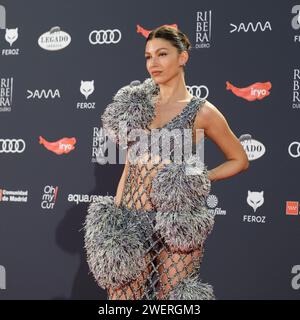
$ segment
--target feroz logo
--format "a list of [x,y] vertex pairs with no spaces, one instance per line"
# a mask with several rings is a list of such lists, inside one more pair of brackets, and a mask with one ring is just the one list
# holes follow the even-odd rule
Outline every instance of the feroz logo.
[[6,271],[4,267],[5,266],[0,265],[0,290],[5,290],[6,288]]
[[109,44],[113,43],[114,44],[118,43],[121,39],[122,35],[120,30],[119,29],[115,29],[111,30],[112,29],[108,29],[106,30],[93,30],[89,35],[89,42],[94,45],[97,44]]
[[11,46],[12,46],[14,42],[18,39],[19,34],[18,32],[18,28],[9,28],[11,29],[6,28],[5,39],[10,45]]
[[[254,214],[257,210],[257,209],[261,207],[264,203],[264,191],[256,192],[258,191],[252,191],[248,190],[247,199],[246,199],[249,206],[253,208]],[[256,215],[243,215],[243,222],[265,223],[266,221],[266,216]]]
[[[80,90],[81,94],[85,97],[85,100],[88,100],[89,96],[94,92],[95,88],[94,84],[94,80],[89,81],[85,81],[81,80],[80,85]],[[77,109],[95,109],[95,102],[90,102],[84,101],[86,102],[77,102]]]
[[297,201],[286,201],[286,215],[298,215],[299,213],[299,202]]
[[[12,46],[14,42],[18,39],[18,27],[12,28],[7,28],[6,23],[6,11],[4,6],[0,5],[0,30],[2,29],[4,30],[5,28],[5,40],[9,43],[10,47]],[[15,55],[19,55],[19,48],[13,48],[5,49],[5,48],[1,50],[2,56]]]

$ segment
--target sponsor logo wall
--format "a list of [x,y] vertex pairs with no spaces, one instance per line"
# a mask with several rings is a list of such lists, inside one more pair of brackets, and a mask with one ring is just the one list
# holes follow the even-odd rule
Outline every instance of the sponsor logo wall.
[[[113,143],[108,149],[100,119],[101,114],[118,89],[134,80],[142,81],[148,77],[144,55],[145,39],[154,27],[166,24],[179,28],[189,36],[192,46],[190,57],[185,70],[187,87],[191,94],[209,100],[223,113],[247,154],[250,164],[247,171],[229,179],[214,182],[206,204],[216,217],[215,229],[206,241],[201,273],[202,278],[213,285],[217,299],[300,299],[300,260],[299,245],[300,215],[299,211],[300,143],[300,86],[300,3],[272,3],[272,11],[267,3],[255,0],[237,10],[235,1],[230,0],[225,5],[215,0],[205,5],[200,2],[173,6],[154,0],[153,4],[159,5],[160,15],[155,15],[150,9],[146,20],[144,9],[140,6],[128,12],[127,4],[113,1],[105,6],[95,1],[78,2],[63,8],[58,0],[35,7],[35,1],[0,1],[0,262],[0,299],[106,299],[106,292],[97,286],[88,269],[84,247],[82,230],[88,204],[103,195],[115,195],[124,164],[125,151]],[[210,169],[226,160],[216,145],[208,139],[205,143],[205,161]]]

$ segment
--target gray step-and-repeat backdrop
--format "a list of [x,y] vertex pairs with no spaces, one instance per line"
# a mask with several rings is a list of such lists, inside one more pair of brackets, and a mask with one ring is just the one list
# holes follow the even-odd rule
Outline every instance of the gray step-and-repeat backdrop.
[[[300,217],[299,213],[300,111],[300,2],[287,0],[220,1],[214,0],[165,2],[154,0],[150,1],[44,0],[0,0],[0,262],[0,299],[107,299],[106,292],[99,288],[89,272],[84,249],[82,225],[88,204],[98,195],[114,195],[123,169],[123,163],[100,165],[96,159],[101,125],[100,116],[116,91],[133,80],[143,80],[148,77],[144,55],[146,34],[154,28],[166,24],[175,24],[190,37],[192,48],[186,70],[186,82],[192,94],[200,96],[208,92],[208,98],[224,115],[245,149],[250,161],[250,169],[233,177],[213,183],[211,195],[206,203],[216,214],[216,223],[213,231],[207,239],[201,272],[203,280],[213,285],[217,299],[300,299]],[[226,160],[218,147],[209,139],[205,146],[205,159],[209,169]]]

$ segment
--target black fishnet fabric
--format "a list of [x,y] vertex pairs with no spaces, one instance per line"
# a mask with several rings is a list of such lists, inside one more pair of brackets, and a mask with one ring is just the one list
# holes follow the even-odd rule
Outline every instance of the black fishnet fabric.
[[[146,239],[147,247],[147,253],[144,258],[147,263],[147,267],[137,278],[126,284],[118,288],[112,289],[108,288],[108,300],[167,300],[169,294],[181,280],[198,272],[203,254],[203,248],[186,252],[175,251],[168,247],[161,235],[157,232],[153,232],[152,236]],[[123,192],[120,206],[125,207],[130,210],[138,210],[142,214],[149,212],[146,216],[150,223],[154,226],[156,209],[151,201],[150,194],[152,190],[151,182],[157,173],[165,164],[161,160],[155,163],[150,158],[151,144],[145,154],[149,160],[144,163],[140,162],[133,164],[129,163],[129,169]],[[191,128],[198,106],[193,103],[189,103],[178,116],[169,122],[165,128],[171,129],[176,127],[183,128]]]

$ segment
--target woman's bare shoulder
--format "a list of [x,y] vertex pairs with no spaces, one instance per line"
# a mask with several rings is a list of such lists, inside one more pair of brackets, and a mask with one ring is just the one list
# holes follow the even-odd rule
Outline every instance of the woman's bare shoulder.
[[201,106],[198,111],[195,118],[195,122],[194,124],[195,128],[201,128],[205,129],[211,123],[215,120],[219,119],[219,121],[225,120],[224,116],[223,115],[220,111],[214,104],[207,100],[205,100],[205,101]]

